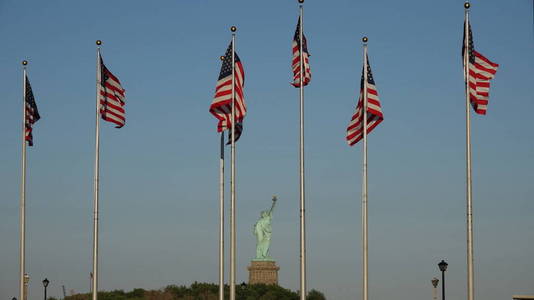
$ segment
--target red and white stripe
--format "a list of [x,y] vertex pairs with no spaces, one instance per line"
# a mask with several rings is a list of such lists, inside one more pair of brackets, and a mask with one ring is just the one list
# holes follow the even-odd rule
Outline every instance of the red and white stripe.
[[25,141],[27,141],[29,146],[33,146],[33,136],[32,132],[33,128],[33,124],[39,120],[40,116],[38,110],[33,93],[31,85],[27,76],[26,75],[24,79],[25,91],[25,95],[24,99],[25,105]]
[[26,102],[26,106],[25,113],[26,117],[25,118],[25,139],[28,143],[29,146],[33,146],[33,136],[32,132],[33,128],[33,124],[38,120],[38,116],[37,118],[35,118],[36,114],[36,109],[33,108],[30,104]]
[[476,113],[486,115],[489,96],[490,80],[493,79],[499,66],[498,64],[492,62],[481,54],[473,50],[473,54],[475,59],[474,62],[469,61],[469,90],[471,103]]
[[[294,75],[292,85],[295,87],[300,87],[301,73],[301,50],[300,40],[302,27],[301,24],[301,18],[299,17],[296,29],[292,43],[292,51],[293,55],[292,60],[292,70]],[[302,31],[302,50],[303,72],[304,70],[303,79],[303,86],[308,85],[311,80],[311,71],[309,61],[309,55],[307,47],[307,41],[305,36]]]
[[125,90],[121,85],[120,80],[107,69],[102,61],[100,65],[101,70],[98,74],[98,89],[100,96],[100,112],[102,119],[116,124],[118,129],[125,125]]
[[[300,55],[300,47],[294,39],[292,45],[293,52],[292,67],[294,75],[292,85],[296,87],[300,87],[300,70],[301,72],[300,63],[301,60]],[[305,51],[303,51],[304,71],[303,82],[304,80],[304,86],[308,85],[311,80],[311,73],[309,61],[309,54]]]
[[[367,135],[379,124],[383,121],[383,115],[377,90],[375,85],[370,83],[365,83],[363,87],[367,89]],[[363,138],[363,122],[364,124],[363,115],[363,89],[362,87],[355,113],[352,118],[347,129],[347,134],[346,139],[349,145],[353,146]]]
[[[233,97],[232,96],[232,76],[230,72],[230,75],[218,80],[216,85],[216,89],[213,101],[210,107],[210,112],[219,120],[217,132],[221,132],[227,129],[231,129],[232,123],[232,115],[231,110]],[[236,123],[242,122],[247,112],[243,91],[244,85],[244,70],[241,61],[235,61],[235,117]],[[236,131],[238,131],[240,127],[236,125]],[[235,136],[239,136],[238,132]]]

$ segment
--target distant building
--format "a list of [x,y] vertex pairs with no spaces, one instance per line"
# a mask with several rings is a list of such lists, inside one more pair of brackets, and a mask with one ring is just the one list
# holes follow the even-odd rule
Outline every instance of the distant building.
[[534,299],[534,295],[514,295],[512,296],[514,300],[523,300]]

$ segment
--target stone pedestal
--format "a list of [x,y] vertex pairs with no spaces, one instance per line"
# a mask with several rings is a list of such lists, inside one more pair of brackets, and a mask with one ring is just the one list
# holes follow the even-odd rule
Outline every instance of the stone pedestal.
[[278,285],[278,271],[280,268],[276,265],[275,261],[257,261],[253,260],[248,268],[249,272],[249,284],[265,284]]

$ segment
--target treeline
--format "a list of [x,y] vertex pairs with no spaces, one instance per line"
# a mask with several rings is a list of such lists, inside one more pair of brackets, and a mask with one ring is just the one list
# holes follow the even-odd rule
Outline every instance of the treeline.
[[[98,293],[98,300],[218,300],[218,285],[209,283],[199,283],[195,282],[189,287],[183,286],[171,285],[159,290],[146,290],[138,288],[128,292],[121,290],[116,290],[107,292],[103,291]],[[262,285],[264,284],[250,285],[242,284],[236,286],[236,300],[299,300],[299,293],[274,285]],[[312,290],[308,293],[307,300],[327,300],[320,291]],[[77,294],[68,296],[63,300],[91,300],[91,294]],[[225,286],[225,299],[229,299],[229,286]]]

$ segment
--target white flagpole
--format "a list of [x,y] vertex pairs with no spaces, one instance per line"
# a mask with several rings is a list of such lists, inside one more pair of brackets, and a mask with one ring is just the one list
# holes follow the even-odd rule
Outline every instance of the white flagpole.
[[368,300],[368,203],[367,180],[367,107],[368,103],[367,86],[368,80],[367,67],[367,45],[368,37],[362,38],[363,44],[363,66],[364,80],[362,97],[363,95],[363,120],[362,124],[363,128],[363,160],[362,193],[362,243],[363,265],[363,289],[362,287],[363,295],[363,300]]
[[99,110],[100,104],[99,86],[101,78],[100,55],[100,45],[103,43],[99,40],[96,41],[97,46],[96,69],[96,117],[95,150],[94,180],[94,200],[93,223],[93,265],[92,296],[92,300],[97,300],[98,286],[98,209],[99,187],[99,134],[100,114]]
[[472,185],[471,150],[471,133],[470,110],[470,99],[469,76],[469,10],[470,6],[469,2],[464,3],[465,10],[464,55],[464,61],[466,89],[466,175],[467,187],[466,191],[467,209],[467,294],[467,300],[474,300],[474,275],[473,242],[473,215],[472,192]]
[[26,65],[29,63],[25,60],[22,62],[23,66],[23,105],[22,140],[21,178],[20,197],[20,243],[19,264],[20,268],[19,279],[19,299],[25,300],[24,289],[25,261],[25,203],[26,181],[26,82],[27,74]]
[[[300,300],[306,300],[306,260],[305,211],[305,183],[304,160],[304,74],[305,70],[304,66],[303,47],[303,5],[300,5],[300,26],[299,30],[300,50],[300,84],[299,88],[300,104],[300,129],[299,164],[300,183],[299,187],[300,195]],[[305,0],[298,0],[302,4]]]
[[219,215],[220,219],[219,230],[219,300],[224,300],[224,155],[224,132],[225,131],[221,132],[220,145],[220,175],[219,188],[220,186],[219,200],[220,210]]
[[238,29],[234,26],[231,27],[232,35],[232,96],[231,113],[232,117],[231,132],[231,205],[230,224],[231,228],[230,235],[231,242],[230,257],[230,300],[235,300],[236,296],[235,283],[236,285],[236,205],[235,182],[235,172],[236,174],[235,165],[236,156],[235,141],[235,90],[235,43],[236,37],[234,32]]

